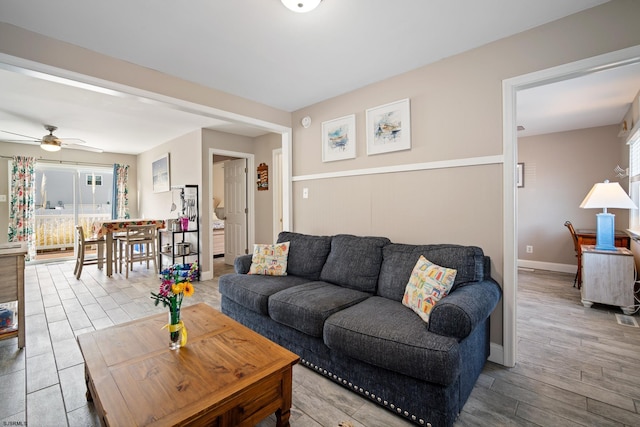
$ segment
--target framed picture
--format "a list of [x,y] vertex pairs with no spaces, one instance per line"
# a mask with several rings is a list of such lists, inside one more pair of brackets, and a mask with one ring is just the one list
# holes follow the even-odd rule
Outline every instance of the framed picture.
[[411,148],[411,138],[410,107],[409,98],[365,110],[366,111],[366,125],[367,155],[371,155],[409,149]]
[[355,114],[328,121],[322,122],[322,158],[323,162],[327,162],[355,158],[356,156],[356,141]]
[[167,153],[153,161],[152,165],[153,193],[161,192],[165,192],[170,190],[170,176],[169,157],[169,153]]
[[516,177],[517,187],[524,187],[524,163],[517,163],[517,175]]

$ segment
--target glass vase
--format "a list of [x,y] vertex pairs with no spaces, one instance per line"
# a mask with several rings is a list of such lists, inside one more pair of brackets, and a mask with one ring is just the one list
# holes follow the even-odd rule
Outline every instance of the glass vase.
[[169,321],[170,341],[169,348],[172,350],[176,350],[180,348],[181,344],[181,338],[180,315],[180,309],[175,310],[169,310]]

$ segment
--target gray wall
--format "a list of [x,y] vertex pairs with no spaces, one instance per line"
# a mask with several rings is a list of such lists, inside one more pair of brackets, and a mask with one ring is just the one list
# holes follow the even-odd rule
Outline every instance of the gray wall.
[[[569,219],[577,229],[595,229],[595,216],[600,210],[578,208],[581,202],[594,184],[605,180],[618,181],[626,188],[627,178],[617,178],[613,169],[618,165],[624,168],[629,167],[621,153],[629,148],[618,136],[619,126],[613,125],[582,130],[519,138],[518,143],[518,162],[525,162],[524,187],[518,189],[518,259],[528,261],[527,266],[537,266],[541,268],[562,270],[563,266],[576,267],[575,253],[569,232],[563,224]],[[610,209],[616,216],[616,229],[628,228],[628,210]],[[534,253],[528,254],[525,250],[526,245],[534,246]]]

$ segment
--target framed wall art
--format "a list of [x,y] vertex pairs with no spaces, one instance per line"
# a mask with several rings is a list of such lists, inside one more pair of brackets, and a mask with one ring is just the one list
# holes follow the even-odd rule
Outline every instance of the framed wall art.
[[167,153],[152,162],[152,168],[153,190],[154,193],[161,192],[165,192],[170,190],[170,176],[169,157],[169,153]]
[[356,158],[356,141],[355,114],[328,121],[322,122],[322,161],[325,162]]
[[371,155],[390,152],[411,149],[411,143],[410,104],[408,98],[402,100],[372,108],[366,110],[366,125],[367,155]]

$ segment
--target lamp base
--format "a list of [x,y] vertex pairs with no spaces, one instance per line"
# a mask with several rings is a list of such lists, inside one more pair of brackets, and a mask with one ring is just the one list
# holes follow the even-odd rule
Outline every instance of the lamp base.
[[596,215],[597,219],[596,232],[596,243],[595,250],[615,251],[617,250],[615,246],[615,230],[614,226],[615,222],[615,215],[610,213],[600,213]]

